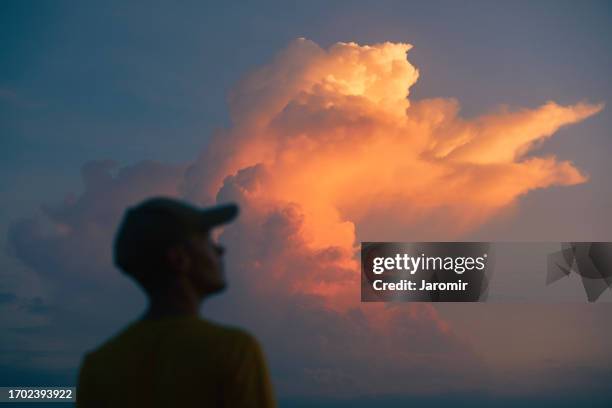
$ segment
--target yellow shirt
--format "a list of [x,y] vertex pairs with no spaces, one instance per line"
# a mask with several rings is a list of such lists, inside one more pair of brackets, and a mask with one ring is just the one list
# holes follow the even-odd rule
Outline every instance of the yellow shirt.
[[275,403],[267,367],[260,346],[251,335],[239,329],[224,327],[196,317],[174,317],[157,320],[142,320],[134,323],[96,350],[87,354],[82,363],[76,397],[78,407],[274,407]]

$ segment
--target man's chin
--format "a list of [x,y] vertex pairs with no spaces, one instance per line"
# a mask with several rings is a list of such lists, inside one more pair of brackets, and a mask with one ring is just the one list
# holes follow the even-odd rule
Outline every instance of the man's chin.
[[208,287],[205,291],[205,295],[211,295],[218,294],[224,292],[227,286],[226,282],[222,282],[215,284]]

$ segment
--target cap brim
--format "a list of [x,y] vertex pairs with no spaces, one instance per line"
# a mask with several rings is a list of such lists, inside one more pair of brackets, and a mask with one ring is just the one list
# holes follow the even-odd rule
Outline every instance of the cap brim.
[[229,204],[225,204],[205,209],[200,212],[201,220],[205,228],[211,228],[220,225],[225,224],[230,222],[236,218],[239,212],[239,207],[235,204],[231,203]]

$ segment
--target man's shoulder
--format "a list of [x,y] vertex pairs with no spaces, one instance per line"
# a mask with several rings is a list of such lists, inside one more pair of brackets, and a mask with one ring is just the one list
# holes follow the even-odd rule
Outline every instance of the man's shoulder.
[[133,350],[143,347],[149,341],[157,336],[162,336],[169,333],[177,341],[184,339],[190,343],[199,342],[217,345],[224,348],[248,347],[254,345],[258,347],[258,343],[254,336],[244,329],[211,321],[207,319],[196,318],[162,321],[135,321],[104,342],[98,347],[88,352],[85,357],[91,361],[102,359],[111,354],[117,354],[124,350]]
[[135,343],[139,340],[133,335],[134,329],[138,322],[136,321],[123,328],[117,333],[108,338],[101,344],[85,353],[85,361],[92,362],[104,358],[107,354],[117,350],[119,348],[126,343]]
[[203,328],[206,327],[212,332],[220,336],[225,336],[237,339],[248,339],[252,338],[251,334],[245,330],[239,327],[223,324],[208,320],[202,319],[198,319],[198,325]]
[[210,336],[221,343],[232,349],[241,349],[246,348],[259,347],[259,343],[255,337],[248,331],[242,328],[218,323],[207,320],[202,320],[198,323],[198,327],[202,336]]

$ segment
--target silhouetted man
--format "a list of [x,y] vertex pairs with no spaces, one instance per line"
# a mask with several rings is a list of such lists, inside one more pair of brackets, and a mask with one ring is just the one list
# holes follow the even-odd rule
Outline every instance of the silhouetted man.
[[202,210],[170,198],[152,198],[127,211],[115,238],[114,255],[115,264],[139,283],[149,297],[149,307],[142,319],[135,322],[97,349],[85,356],[81,369],[77,391],[77,407],[118,407],[122,406],[141,407],[271,407],[275,405],[266,364],[261,350],[256,340],[244,331],[211,323],[198,317],[199,305],[205,297],[223,290],[226,286],[221,259],[224,249],[213,241],[210,233],[211,229],[235,218],[239,208],[232,204]]

